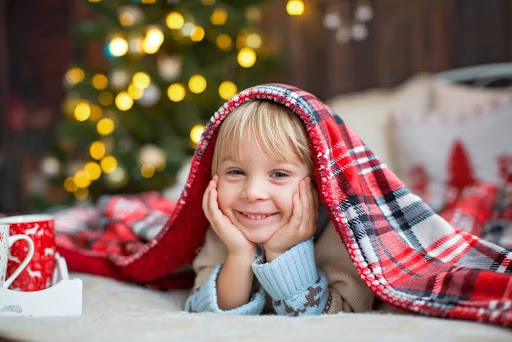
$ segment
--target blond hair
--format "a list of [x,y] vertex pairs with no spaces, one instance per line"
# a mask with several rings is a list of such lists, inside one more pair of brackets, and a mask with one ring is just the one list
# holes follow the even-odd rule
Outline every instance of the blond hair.
[[229,114],[221,125],[215,146],[212,163],[212,175],[216,174],[222,157],[231,154],[239,160],[242,153],[242,142],[250,133],[254,136],[265,153],[269,154],[279,160],[286,161],[295,157],[301,162],[307,164],[312,173],[313,164],[304,126],[297,115],[282,105],[264,100],[254,100],[240,105]]

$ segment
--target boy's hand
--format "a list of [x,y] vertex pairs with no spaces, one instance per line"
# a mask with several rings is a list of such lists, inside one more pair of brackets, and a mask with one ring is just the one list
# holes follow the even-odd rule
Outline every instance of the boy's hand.
[[256,244],[247,240],[241,232],[219,208],[217,197],[217,186],[219,177],[214,175],[203,195],[202,207],[206,217],[209,221],[212,228],[222,241],[228,250],[228,254],[239,257],[246,256],[252,261],[256,253]]
[[293,212],[289,222],[277,230],[270,239],[263,244],[264,246],[267,262],[270,262],[298,243],[308,239],[313,235],[316,230],[317,219],[319,210],[319,201],[317,192],[311,182],[311,178],[307,177],[299,182],[299,192],[293,195]]

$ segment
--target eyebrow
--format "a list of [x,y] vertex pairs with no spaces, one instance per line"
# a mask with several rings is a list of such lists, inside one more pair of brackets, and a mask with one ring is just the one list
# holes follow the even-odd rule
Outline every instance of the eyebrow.
[[[284,160],[273,159],[273,161],[277,164],[290,164],[296,166],[300,166],[302,162],[289,160],[284,161]],[[228,161],[238,162],[233,156],[229,155],[227,156],[226,156],[221,159],[221,163]]]

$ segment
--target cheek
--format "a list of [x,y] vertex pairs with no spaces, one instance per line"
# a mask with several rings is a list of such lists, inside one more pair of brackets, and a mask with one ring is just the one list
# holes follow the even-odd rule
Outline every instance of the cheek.
[[226,213],[226,209],[228,209],[231,199],[232,196],[229,195],[233,193],[233,191],[230,191],[229,186],[228,186],[223,182],[219,181],[217,188],[217,195],[218,193],[217,199],[219,207],[224,213]]
[[292,197],[295,192],[296,194],[296,191],[281,191],[275,198],[275,202],[278,207],[279,207],[283,214],[284,218],[290,218],[293,210],[293,202]]

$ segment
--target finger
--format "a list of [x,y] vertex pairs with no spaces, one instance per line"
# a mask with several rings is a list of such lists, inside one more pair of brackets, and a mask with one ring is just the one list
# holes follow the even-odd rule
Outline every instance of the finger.
[[311,211],[310,204],[310,194],[308,182],[308,177],[306,177],[301,183],[299,187],[300,194],[302,207],[303,217],[302,223],[307,226],[309,224],[310,216],[310,209]]
[[210,181],[204,193],[202,200],[202,207],[203,211],[207,217],[208,218],[209,218],[208,211],[209,213],[208,204],[210,193],[212,182]]
[[290,219],[290,223],[296,228],[299,228],[302,221],[303,215],[302,205],[300,195],[300,187],[301,185],[299,183],[299,193],[295,193],[292,198],[293,207],[292,216]]
[[219,209],[217,199],[217,193],[216,189],[212,187],[211,191],[210,189],[210,194],[209,199],[208,206],[213,218],[216,219],[217,219]]
[[315,206],[315,200],[314,198],[315,194],[315,190],[311,180],[308,176],[307,183],[307,190],[306,188],[308,202],[307,207],[307,222],[305,222],[306,227],[305,228],[305,233],[308,237],[313,234],[316,229],[317,222],[317,214]]
[[306,209],[308,214],[308,227],[310,227],[310,229],[314,229],[316,226],[316,218],[317,218],[315,205],[314,196],[315,191],[313,185],[311,181],[311,178],[308,177],[307,182],[307,190],[306,188],[308,204]]

